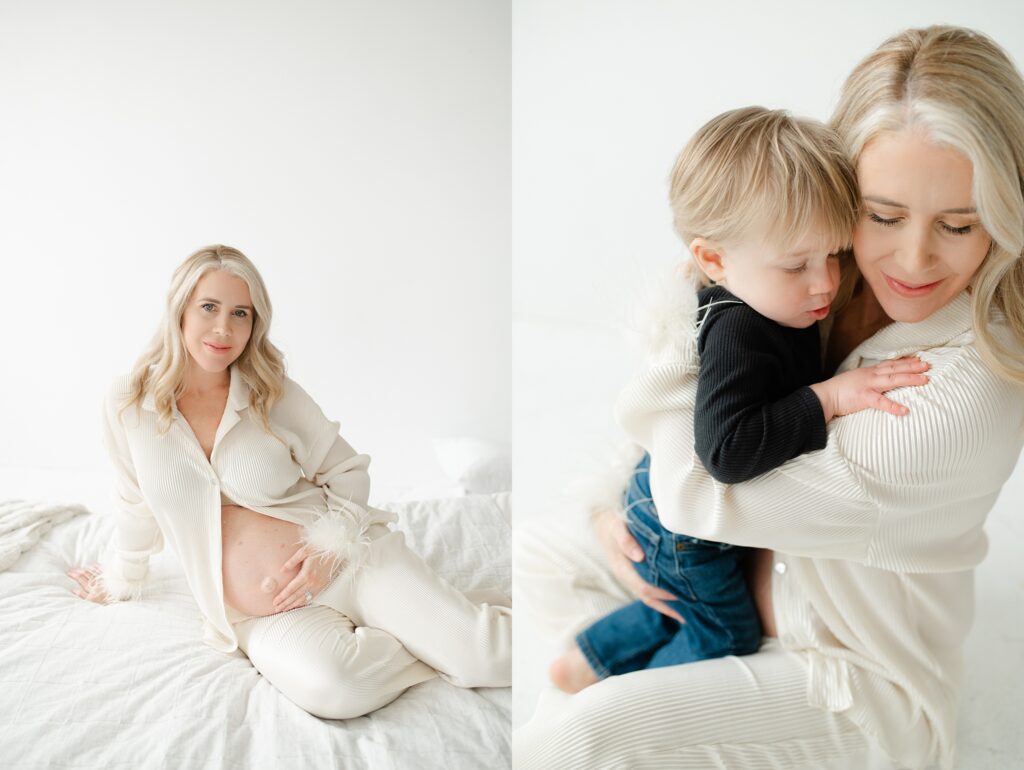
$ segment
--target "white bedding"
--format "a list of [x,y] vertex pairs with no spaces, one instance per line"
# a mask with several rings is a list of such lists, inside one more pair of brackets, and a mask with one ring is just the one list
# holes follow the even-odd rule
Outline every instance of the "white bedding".
[[[92,563],[110,538],[112,523],[106,515],[106,478],[80,474],[74,479],[82,493],[68,498],[66,477],[63,492],[46,499],[86,503],[94,512],[57,525],[0,578],[0,768],[185,768],[322,767],[390,769],[509,767],[510,688],[463,690],[436,679],[412,688],[387,707],[360,719],[333,721],[313,717],[287,700],[257,673],[244,655],[225,656],[204,645],[199,638],[200,617],[173,551],[166,549],[152,558],[151,569],[160,591],[149,601],[99,606],[71,595],[72,581],[63,574],[68,565]],[[378,505],[398,512],[409,545],[461,590],[494,586],[511,593],[509,494],[500,494]],[[0,472],[0,498],[28,497],[24,485]]]

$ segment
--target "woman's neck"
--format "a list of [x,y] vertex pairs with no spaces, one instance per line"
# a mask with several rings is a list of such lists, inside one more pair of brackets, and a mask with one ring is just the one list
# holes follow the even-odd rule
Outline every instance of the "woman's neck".
[[830,331],[825,366],[827,372],[830,376],[855,347],[892,322],[878,301],[867,282],[862,278],[849,301],[837,317]]
[[230,367],[222,372],[207,372],[194,363],[190,362],[185,379],[184,397],[202,397],[214,393],[219,393],[230,388]]

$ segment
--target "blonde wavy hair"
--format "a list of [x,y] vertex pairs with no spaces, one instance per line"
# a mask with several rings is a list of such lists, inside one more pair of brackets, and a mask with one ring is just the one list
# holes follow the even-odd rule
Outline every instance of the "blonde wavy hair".
[[[792,242],[813,226],[822,229],[822,235],[838,249],[849,248],[859,214],[860,198],[854,167],[837,133],[821,122],[758,106],[730,110],[711,119],[696,132],[678,155],[670,176],[669,198],[676,232],[687,246],[696,236],[728,244],[753,235],[777,246]],[[686,263],[683,274],[703,285],[710,283],[694,263]]]
[[[1024,81],[1007,54],[991,39],[979,32],[950,25],[905,30],[889,39],[858,64],[846,80],[831,123],[842,138],[855,166],[865,146],[880,132],[920,128],[937,144],[949,146],[964,154],[973,163],[973,199],[982,225],[992,238],[992,248],[970,282],[974,331],[978,350],[995,372],[1014,381],[1024,382],[1024,256]],[[844,300],[852,296],[858,276],[854,270],[845,277],[839,296]],[[992,326],[1004,320],[1011,333],[1010,345],[997,337]]]
[[249,410],[269,434],[275,435],[270,427],[268,417],[270,409],[282,395],[285,370],[283,355],[268,339],[272,308],[263,280],[253,263],[237,249],[222,245],[212,245],[196,251],[177,267],[173,274],[166,300],[163,317],[152,339],[134,364],[129,377],[129,392],[120,406],[120,412],[134,404],[138,409],[148,392],[153,392],[159,434],[164,435],[170,429],[174,404],[184,393],[186,373],[189,359],[181,329],[184,310],[200,278],[209,271],[221,270],[244,280],[248,286],[254,311],[251,335],[243,351],[233,364],[249,388]]

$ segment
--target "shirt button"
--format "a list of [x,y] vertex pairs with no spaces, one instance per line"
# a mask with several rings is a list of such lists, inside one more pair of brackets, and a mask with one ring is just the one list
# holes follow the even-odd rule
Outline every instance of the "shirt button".
[[777,574],[782,575],[786,573],[787,567],[786,563],[780,561],[775,563],[774,569]]

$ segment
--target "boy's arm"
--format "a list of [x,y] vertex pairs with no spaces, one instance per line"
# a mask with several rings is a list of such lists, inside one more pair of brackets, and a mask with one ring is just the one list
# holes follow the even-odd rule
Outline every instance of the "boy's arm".
[[801,387],[777,400],[766,400],[765,394],[778,391],[780,382],[787,378],[775,342],[747,307],[719,311],[709,316],[702,331],[702,347],[694,413],[695,452],[710,475],[719,482],[733,484],[753,479],[804,453],[824,448],[827,441],[826,422],[821,402],[809,387]]

